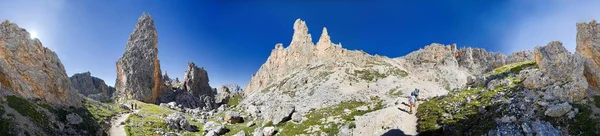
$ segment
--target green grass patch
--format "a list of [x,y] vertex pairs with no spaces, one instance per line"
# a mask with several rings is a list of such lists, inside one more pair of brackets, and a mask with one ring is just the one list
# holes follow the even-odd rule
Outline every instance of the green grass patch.
[[235,94],[233,95],[232,95],[227,103],[227,105],[232,106],[238,105],[241,101],[242,99],[243,101],[243,96],[240,94]]
[[[132,113],[126,120],[126,124],[125,129],[127,135],[146,135],[148,136],[159,135],[154,133],[158,130],[162,130],[166,132],[183,132],[183,131],[168,129],[165,119],[160,116],[165,117],[177,112],[166,107],[162,107],[157,105],[152,104],[148,104],[137,101],[136,102],[138,105],[139,110],[137,114]],[[198,132],[185,132],[185,135],[202,135],[202,130],[203,124],[191,120],[191,115],[184,114],[188,122],[192,125],[196,126],[201,130]]]
[[491,74],[496,74],[494,75],[500,74],[506,72],[510,72],[517,73],[525,68],[536,65],[536,62],[534,61],[524,61],[522,62],[516,63],[502,66],[497,68],[492,71],[491,70]]
[[107,122],[109,121],[111,117],[116,115],[117,114],[125,112],[125,111],[118,106],[118,104],[112,103],[104,103],[87,100],[84,103],[87,109],[92,116],[95,120],[102,123]]
[[[306,130],[310,127],[315,125],[320,126],[320,130],[330,135],[338,134],[338,126],[347,125],[351,126],[353,124],[354,116],[360,116],[373,111],[378,110],[383,108],[383,105],[380,99],[374,99],[369,102],[365,102],[353,101],[345,102],[316,110],[309,113],[304,117],[308,118],[300,123],[286,122],[282,124],[278,124],[277,127],[282,128],[282,131],[278,133],[281,135],[292,135],[307,134]],[[323,121],[329,117],[335,117],[340,118],[343,122],[339,124],[331,123],[327,123]],[[358,111],[354,109],[361,106],[366,106],[368,105],[374,105],[373,108],[366,111]],[[351,112],[346,114],[345,109],[351,110]],[[330,124],[330,127],[323,127]],[[269,126],[269,124],[266,125]]]
[[36,105],[24,99],[20,98],[16,96],[6,96],[6,97],[8,101],[8,106],[14,109],[22,115],[30,118],[38,124],[42,126],[46,125],[49,123],[48,118],[46,114],[37,110]]
[[502,79],[513,81],[507,86],[501,86],[491,90],[481,91],[486,89],[483,87],[474,88],[451,92],[445,96],[441,97],[436,97],[419,105],[416,115],[418,118],[418,131],[426,135],[437,135],[441,134],[441,127],[445,125],[455,127],[458,135],[479,135],[486,134],[488,131],[496,126],[495,122],[493,118],[501,116],[502,113],[493,113],[479,114],[478,111],[479,107],[485,106],[487,111],[493,111],[503,106],[501,105],[492,103],[492,99],[502,92],[506,93],[510,93],[509,90],[514,90],[521,81],[509,76]]

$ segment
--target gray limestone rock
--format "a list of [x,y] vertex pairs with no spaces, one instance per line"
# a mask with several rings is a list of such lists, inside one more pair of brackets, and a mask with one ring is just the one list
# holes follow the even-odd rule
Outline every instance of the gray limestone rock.
[[171,129],[179,130],[194,131],[187,120],[186,119],[184,115],[179,113],[174,113],[165,118],[166,124],[167,122],[167,127]]
[[66,119],[68,124],[72,124],[74,125],[79,124],[83,122],[83,120],[79,115],[75,113],[71,113],[71,114],[66,115]]
[[543,113],[546,115],[552,117],[560,117],[568,113],[572,108],[572,106],[567,102],[565,102],[563,103],[549,106],[547,110]]
[[158,99],[163,90],[163,81],[158,56],[158,41],[157,34],[153,19],[149,14],[143,13],[136,25],[128,40],[125,50],[122,57],[116,62],[117,70],[117,76],[115,88],[116,88],[118,98],[136,99],[148,103],[158,103]]

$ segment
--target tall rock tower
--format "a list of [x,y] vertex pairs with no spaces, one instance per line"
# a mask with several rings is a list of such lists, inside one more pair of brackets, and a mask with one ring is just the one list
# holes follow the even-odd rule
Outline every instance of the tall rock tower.
[[117,66],[116,93],[117,100],[124,98],[134,99],[149,103],[157,103],[158,96],[162,91],[162,76],[158,56],[158,47],[157,34],[153,20],[151,16],[143,12],[128,40],[124,54],[117,62],[116,66]]

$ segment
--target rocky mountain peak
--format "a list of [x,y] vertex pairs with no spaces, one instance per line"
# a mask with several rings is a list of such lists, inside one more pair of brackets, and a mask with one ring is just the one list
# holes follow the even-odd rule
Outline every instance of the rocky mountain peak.
[[302,19],[297,19],[294,24],[294,32],[293,34],[291,43],[289,47],[288,46],[288,51],[292,53],[296,53],[300,54],[311,53],[314,48],[314,43],[312,42],[312,38],[310,34],[308,32],[308,28],[305,22],[306,21],[300,20]]
[[114,93],[115,89],[105,84],[104,80],[101,79],[93,76],[91,76],[91,72],[87,72],[81,73],[77,73],[73,75],[69,78],[72,84],[72,87],[78,91],[79,93],[83,95],[99,101],[106,102],[110,101],[113,93]]
[[158,95],[162,92],[162,76],[158,56],[158,39],[154,23],[152,17],[148,14],[144,13],[139,19],[135,27],[128,40],[124,54],[117,62],[117,77],[115,86],[117,90],[118,97],[131,98],[145,102],[152,103],[156,103],[158,99]]
[[71,106],[78,107],[82,107],[81,98],[74,89],[73,89],[63,66],[57,55],[51,50],[42,46],[42,43],[36,38],[31,40],[29,32],[15,24],[8,21],[3,21],[0,25],[0,89],[9,91],[5,93],[11,93],[20,97],[28,99],[40,99],[54,105],[67,107]]

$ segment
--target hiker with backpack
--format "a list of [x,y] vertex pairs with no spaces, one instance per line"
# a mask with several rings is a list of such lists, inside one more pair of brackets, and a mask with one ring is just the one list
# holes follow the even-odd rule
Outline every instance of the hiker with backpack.
[[409,100],[410,114],[414,113],[413,112],[413,106],[414,108],[416,104],[416,100],[419,94],[420,90],[416,88],[415,89],[413,92],[412,91],[409,97]]

